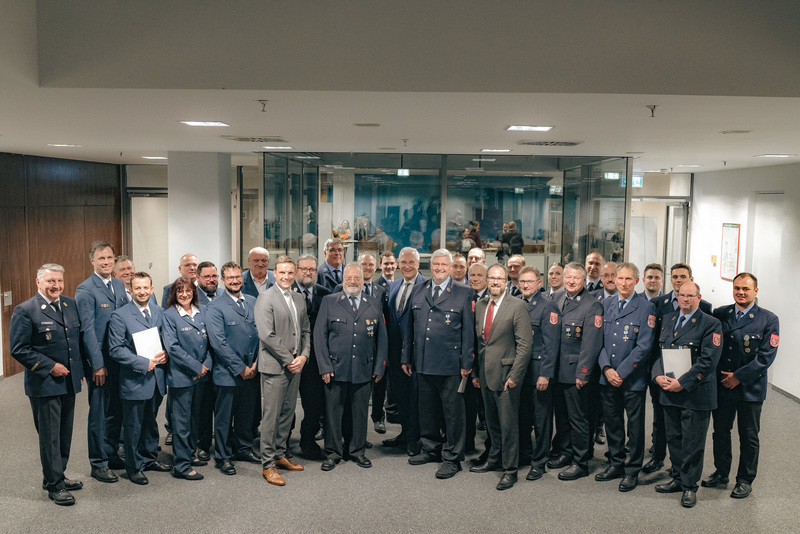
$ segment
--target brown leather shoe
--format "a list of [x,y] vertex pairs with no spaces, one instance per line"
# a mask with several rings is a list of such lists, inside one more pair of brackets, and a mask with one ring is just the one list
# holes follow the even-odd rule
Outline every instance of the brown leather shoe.
[[302,471],[305,469],[302,465],[294,463],[284,456],[283,458],[278,459],[275,463],[276,467],[284,469],[291,471]]
[[285,486],[285,481],[277,471],[276,467],[271,467],[263,470],[262,473],[263,477],[271,484],[279,486]]

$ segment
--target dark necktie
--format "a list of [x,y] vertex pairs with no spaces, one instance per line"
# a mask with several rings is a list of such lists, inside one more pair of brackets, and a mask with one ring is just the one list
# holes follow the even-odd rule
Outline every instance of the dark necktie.
[[334,271],[334,277],[337,284],[341,284],[342,282],[341,277],[340,270],[336,269]]
[[686,316],[681,316],[679,319],[678,324],[675,331],[676,334],[684,325],[686,321]]
[[237,304],[241,309],[246,311],[246,310],[243,298],[239,298],[238,300],[237,298]]
[[106,286],[112,296],[116,295],[115,294],[113,288],[113,286],[111,280],[107,280],[109,281],[106,281]]
[[743,317],[744,313],[745,312],[739,311],[737,311],[736,314],[736,320],[737,322]]
[[594,284],[592,281],[588,281],[590,282],[587,282],[586,287],[587,291],[592,291],[594,288]]
[[433,298],[433,300],[435,303],[439,296],[441,291],[441,287],[437,285],[437,286],[434,287]]
[[150,325],[151,323],[151,316],[149,311],[146,307],[143,311],[143,314],[145,318],[147,324]]
[[404,282],[400,297],[399,303],[397,309],[400,314],[405,308],[405,306],[408,295],[410,284],[410,282]]
[[572,297],[567,296],[564,300],[562,305],[561,310],[562,311],[566,308],[567,304],[572,301]]
[[303,292],[306,304],[307,310],[310,311],[311,309],[311,298],[310,293],[308,289],[304,289]]
[[626,302],[625,300],[620,300],[619,305],[619,312],[620,314],[623,310],[625,306]]
[[57,301],[55,301],[50,303],[51,306],[58,315],[61,315],[61,311],[59,306],[59,302]]
[[363,287],[363,292],[367,294],[367,295],[371,295],[371,283],[365,283]]
[[495,301],[491,300],[487,311],[484,328],[484,340],[488,342],[492,325],[495,306]]
[[351,304],[352,308],[354,312],[357,311],[358,307],[358,301],[357,297],[351,296],[349,297]]

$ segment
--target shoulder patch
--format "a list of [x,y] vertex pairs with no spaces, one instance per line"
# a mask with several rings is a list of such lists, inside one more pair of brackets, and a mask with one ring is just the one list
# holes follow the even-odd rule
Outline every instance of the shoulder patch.
[[653,315],[648,315],[648,319],[647,323],[650,328],[655,328],[656,322],[656,317]]
[[600,315],[595,315],[594,320],[594,326],[597,328],[601,328],[603,325],[603,317]]
[[551,312],[550,314],[550,318],[549,320],[551,324],[556,325],[558,322],[558,314],[555,312]]
[[777,348],[779,345],[779,335],[775,334],[772,334],[770,338],[770,345],[773,347]]
[[716,346],[720,346],[721,344],[721,334],[716,333],[712,333],[712,343]]

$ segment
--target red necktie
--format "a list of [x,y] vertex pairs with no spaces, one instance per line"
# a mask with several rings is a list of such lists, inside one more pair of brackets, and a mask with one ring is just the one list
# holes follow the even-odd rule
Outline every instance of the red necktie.
[[490,334],[493,318],[495,305],[495,301],[492,300],[487,311],[484,329],[484,339],[488,342]]

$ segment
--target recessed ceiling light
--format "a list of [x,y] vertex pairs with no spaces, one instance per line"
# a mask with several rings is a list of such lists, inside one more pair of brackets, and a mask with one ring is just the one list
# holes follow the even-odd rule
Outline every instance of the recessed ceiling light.
[[293,147],[289,146],[263,146],[262,148],[269,150],[293,150]]
[[396,147],[382,147],[378,149],[381,150],[396,150]]
[[634,170],[634,172],[649,173],[659,173],[661,172],[660,169],[656,169],[654,170],[648,170],[638,171]]
[[83,145],[77,144],[63,144],[51,143],[46,146],[55,147],[65,147],[72,148],[83,147]]
[[512,125],[507,128],[508,132],[509,131],[544,132],[550,131],[554,126],[541,126],[519,125]]
[[798,155],[796,154],[760,154],[762,155],[757,155],[753,157],[768,158],[786,158],[795,157]]
[[320,157],[318,156],[295,156],[296,159],[320,159]]
[[166,160],[169,158],[162,156],[142,156],[142,159],[153,160]]
[[675,167],[679,167],[696,168],[701,167],[701,165],[695,164],[677,164],[679,165],[675,165]]
[[481,152],[488,153],[506,153],[511,152],[511,149],[500,149],[485,148],[481,149]]
[[495,162],[496,160],[496,158],[473,158],[472,161],[477,162]]
[[217,121],[178,121],[182,124],[190,126],[211,127],[229,127],[230,125],[223,122]]
[[382,126],[378,123],[354,123],[353,125],[357,127],[379,127]]
[[632,151],[628,151],[630,152],[626,152],[626,154],[635,155],[639,155],[644,154],[647,152]]
[[718,132],[724,135],[731,134],[748,134],[754,132],[751,130],[726,130]]

